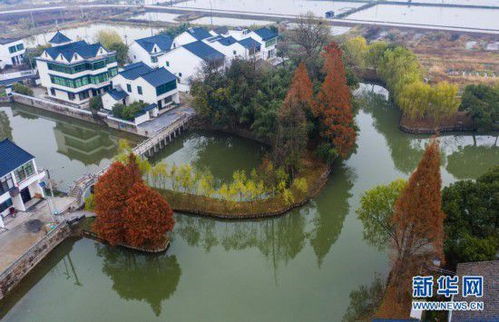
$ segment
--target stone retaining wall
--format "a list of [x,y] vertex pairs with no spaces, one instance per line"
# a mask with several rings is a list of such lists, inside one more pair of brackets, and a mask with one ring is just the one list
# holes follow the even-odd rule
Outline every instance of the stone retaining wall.
[[23,255],[8,267],[5,271],[0,274],[0,300],[8,294],[26,275],[58,245],[71,234],[71,230],[67,224],[64,221],[57,226],[39,241],[35,244]]
[[110,119],[106,113],[98,112],[97,116],[94,116],[90,110],[82,109],[65,104],[58,103],[47,99],[33,97],[15,93],[13,93],[11,97],[12,101],[18,103],[38,108],[65,116],[89,122],[100,125],[106,125],[112,128],[130,133],[141,136],[147,136],[144,130],[135,126],[131,126],[129,122],[125,121],[121,122],[114,118]]

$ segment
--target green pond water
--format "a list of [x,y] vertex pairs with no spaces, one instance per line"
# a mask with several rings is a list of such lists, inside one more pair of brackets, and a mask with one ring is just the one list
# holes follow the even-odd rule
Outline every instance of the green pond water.
[[[350,293],[363,285],[369,286],[377,276],[386,277],[390,265],[387,254],[368,245],[362,238],[362,225],[355,213],[362,192],[378,184],[384,184],[400,177],[407,177],[416,165],[429,138],[404,134],[397,129],[399,114],[380,96],[369,96],[356,116],[359,128],[358,149],[349,159],[336,165],[327,185],[317,198],[302,208],[279,218],[255,221],[227,222],[176,214],[177,221],[171,246],[164,255],[145,255],[118,248],[110,248],[89,239],[67,240],[54,250],[10,295],[0,302],[0,318],[6,321],[335,321],[341,320],[350,304]],[[264,150],[253,142],[227,136],[198,132],[185,134],[154,159],[179,164],[188,162],[210,169],[218,178],[227,179],[235,169],[250,169],[256,166]],[[77,172],[82,172],[108,161],[112,154],[102,154],[100,161],[84,162],[78,157],[70,157],[57,147],[54,128],[61,124],[74,124],[74,122],[35,113],[28,118],[19,115],[24,109],[2,108],[13,130],[14,140],[37,156],[41,163],[56,159],[59,164],[67,164]],[[491,166],[499,163],[499,149],[496,135],[447,135],[441,138],[443,157],[441,170],[444,185],[460,179],[475,178]],[[118,135],[85,125],[89,129],[114,142]]]

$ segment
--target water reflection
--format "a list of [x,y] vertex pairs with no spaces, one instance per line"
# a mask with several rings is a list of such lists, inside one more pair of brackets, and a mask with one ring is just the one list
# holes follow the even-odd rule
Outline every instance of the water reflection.
[[161,314],[162,307],[161,303],[169,298],[176,290],[181,274],[181,269],[175,255],[157,254],[146,254],[130,251],[119,247],[113,248],[100,244],[96,243],[97,256],[103,258],[102,270],[113,282],[112,288],[122,299],[144,301],[148,303],[156,316]]
[[84,174],[94,172],[109,163],[117,152],[119,139],[126,139],[134,146],[141,138],[94,124],[70,118],[63,117],[59,115],[23,105],[14,104],[0,107],[0,137],[9,136],[14,142],[34,155],[37,159],[37,164],[43,168],[49,168],[59,190],[66,191],[73,181]]
[[[499,164],[499,148],[495,145],[476,145],[476,140],[474,145],[459,146],[456,151],[451,154],[447,157],[447,171],[453,174],[458,179],[465,179],[476,178],[482,175],[490,168],[495,165]],[[497,136],[495,141],[497,145]]]
[[5,139],[7,138],[11,140],[12,140],[12,127],[10,126],[10,122],[8,117],[5,111],[0,111],[0,141]]
[[349,199],[352,195],[350,192],[353,186],[352,173],[343,166],[338,166],[333,173],[329,180],[334,183],[334,186],[328,190],[328,194],[322,194],[315,200],[317,214],[314,219],[314,228],[312,232],[310,241],[317,259],[318,266],[320,267],[325,256],[329,253],[332,246],[336,241],[342,229],[345,218],[349,212]]
[[207,170],[211,172],[215,178],[226,182],[232,180],[233,172],[237,170],[244,170],[248,172],[260,164],[261,158],[265,151],[264,147],[252,141],[228,135],[205,131],[195,131],[197,132],[186,133],[177,138],[150,160],[154,163],[161,162],[165,162],[170,165],[191,164],[196,170]]

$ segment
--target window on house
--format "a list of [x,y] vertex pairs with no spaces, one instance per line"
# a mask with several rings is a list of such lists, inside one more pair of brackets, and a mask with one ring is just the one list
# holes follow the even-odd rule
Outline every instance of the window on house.
[[167,62],[165,63],[168,68],[170,65],[169,61],[165,61]]
[[233,55],[236,55],[237,53],[237,51],[235,49],[233,52]]
[[56,92],[54,88],[50,88],[50,92],[52,96],[56,96]]
[[175,80],[161,85],[157,87],[156,88],[156,95],[159,96],[170,91],[178,87]]
[[182,77],[182,73],[180,72],[178,73],[179,77]]
[[75,98],[75,94],[73,93],[68,93],[68,96],[69,100],[74,100]]
[[10,189],[14,187],[13,181],[11,176],[10,174],[0,179],[0,195],[4,194],[4,193],[9,191]]
[[11,200],[10,198],[5,201],[6,202],[0,203],[0,213],[6,210],[12,206],[13,205],[12,200],[12,198]]
[[158,62],[158,58],[156,57],[151,57],[152,64],[153,63],[157,63]]
[[133,56],[135,61],[136,58],[136,55]]
[[89,91],[86,91],[79,93],[79,99],[82,100],[89,98]]
[[7,49],[9,49],[9,53],[13,53],[17,51],[16,48],[16,46],[12,46]]
[[17,51],[23,50],[24,49],[24,45],[21,43],[22,44],[18,44],[16,47]]
[[141,86],[137,86],[137,90],[139,95],[142,95],[143,94],[142,87]]
[[20,167],[14,171],[17,182],[20,182],[29,177],[32,175],[33,175],[34,171],[33,163],[34,162],[30,161]]
[[132,88],[130,84],[127,84],[127,90],[130,94],[132,92]]

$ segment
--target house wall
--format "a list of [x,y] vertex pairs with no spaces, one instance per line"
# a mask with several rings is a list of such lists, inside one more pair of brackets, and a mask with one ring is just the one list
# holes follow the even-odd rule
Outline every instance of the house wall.
[[276,56],[276,48],[277,40],[274,44],[267,47],[266,44],[267,41],[263,41],[261,37],[259,35],[252,31],[249,35],[250,35],[250,37],[257,41],[261,44],[261,48],[262,58],[265,60],[272,58]]
[[[23,62],[23,58],[26,50],[25,45],[23,39],[2,45],[0,45],[0,69],[6,68],[4,67],[8,65],[13,65],[12,58],[16,58],[14,59],[16,63],[15,65],[21,64]],[[9,52],[9,47],[18,45],[21,44],[25,47],[23,49],[12,53]]]
[[237,57],[239,57],[245,59],[249,58],[249,52],[245,47],[238,43],[235,43],[229,46],[225,46],[217,41],[214,42],[204,41],[205,43],[220,52],[224,54],[228,59],[230,61]]
[[122,103],[122,101],[118,101],[113,98],[110,94],[106,93],[102,96],[102,98],[103,108],[107,110],[112,111],[112,107],[117,103]]
[[[75,88],[65,86],[57,84],[53,84],[50,78],[50,75],[59,76],[69,79],[75,79],[83,76],[92,75],[97,75],[109,71],[110,68],[117,67],[117,62],[110,63],[102,68],[94,70],[87,70],[72,74],[68,74],[48,69],[48,62],[50,59],[48,55],[44,53],[41,58],[45,60],[37,59],[37,66],[40,77],[40,84],[47,89],[48,96],[61,100],[75,104],[83,104],[88,102],[92,96],[92,91],[87,91],[94,89],[98,91],[97,95],[101,94],[103,87],[110,85],[110,80],[96,84],[89,84]],[[85,91],[89,93],[89,97],[80,100],[78,93]],[[70,64],[86,61],[78,55],[74,61]],[[56,58],[55,62],[67,62],[61,55]],[[68,93],[75,94],[75,98],[71,100]],[[54,89],[54,93],[50,90]]]
[[137,43],[133,42],[129,49],[129,57],[130,59],[133,63],[138,62],[142,62],[146,64],[151,67],[157,67],[158,63],[153,63],[151,59],[152,59],[150,54],[141,46]]
[[[165,67],[165,68],[176,76],[180,84],[187,85],[191,82],[189,81],[200,72],[203,65],[203,60],[186,49],[182,47],[174,49],[162,56],[161,56],[159,61],[161,66]],[[169,62],[169,66],[166,65],[167,60]]]

